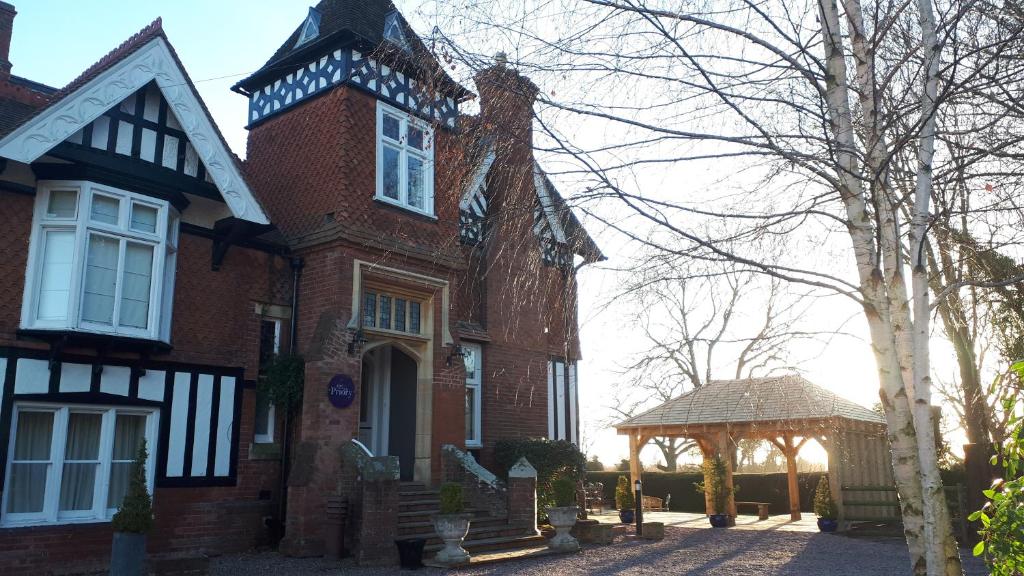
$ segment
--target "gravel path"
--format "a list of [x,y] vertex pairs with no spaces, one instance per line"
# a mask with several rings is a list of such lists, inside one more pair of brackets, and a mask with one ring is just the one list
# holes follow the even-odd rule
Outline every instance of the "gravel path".
[[[909,562],[905,546],[901,541],[857,539],[834,535],[772,531],[758,531],[691,529],[666,527],[666,539],[658,542],[628,540],[609,546],[587,548],[582,554],[499,564],[454,572],[460,575],[514,575],[518,576],[587,575],[599,576],[610,575],[670,574],[676,576],[803,576],[825,574],[832,576],[910,576]],[[221,557],[213,560],[210,567],[210,576],[285,576],[310,574],[359,575],[371,576],[409,574],[394,568],[359,568],[349,561],[337,562],[285,559],[273,553]],[[968,576],[986,576],[988,572],[983,565],[963,550]],[[439,570],[423,569],[420,574],[442,574]]]

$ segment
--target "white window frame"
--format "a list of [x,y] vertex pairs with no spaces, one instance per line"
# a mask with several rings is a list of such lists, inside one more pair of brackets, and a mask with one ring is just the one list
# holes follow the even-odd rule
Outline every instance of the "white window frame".
[[[0,511],[0,527],[10,527],[108,522],[116,512],[116,508],[108,508],[107,504],[116,416],[120,414],[146,416],[145,436],[148,452],[146,464],[147,488],[152,496],[154,487],[159,409],[133,407],[80,405],[61,405],[42,403],[18,402],[13,407],[4,486],[9,487],[16,440],[18,417],[22,412],[50,412],[54,414],[49,464],[42,513],[7,513],[10,489],[4,488]],[[94,490],[93,507],[90,511],[59,512],[60,495],[68,421],[71,412],[102,414],[99,468]]]
[[475,437],[470,437],[467,430],[466,446],[469,448],[479,448],[483,446],[482,437],[482,387],[483,361],[482,346],[474,343],[465,343],[461,345],[464,351],[474,354],[476,359],[476,368],[473,375],[466,374],[466,387],[475,389],[474,397],[473,414]]
[[[256,427],[254,422],[253,430],[254,430],[253,442],[257,444],[274,444],[275,432],[276,412],[274,403],[268,403],[267,413],[266,434],[260,434],[255,432]],[[275,355],[280,353],[282,320],[275,318],[260,318],[262,330],[262,322],[271,322],[275,326],[274,331],[273,352]],[[257,404],[259,401],[258,392],[257,394]]]
[[[178,238],[178,213],[167,201],[86,181],[43,181],[38,183],[22,307],[21,327],[25,329],[64,330],[121,336],[170,342],[171,307]],[[82,319],[88,240],[95,233],[118,239],[118,281],[114,296],[114,313],[110,326]],[[47,233],[55,231],[73,232],[75,236],[66,313],[64,319],[41,319],[38,313],[43,270],[44,246]],[[154,247],[147,322],[145,329],[119,324],[124,257],[127,242],[145,244]],[[73,191],[77,194],[76,213],[74,218],[57,218],[46,215],[50,195],[56,191]],[[92,200],[97,195],[115,198],[119,201],[118,224],[114,225],[90,220]],[[157,209],[156,230],[152,233],[131,229],[131,209],[135,204]]]
[[[365,330],[423,339],[426,327],[426,315],[428,311],[428,300],[419,297],[398,292],[394,292],[374,286],[367,286],[361,294],[359,325]],[[405,301],[404,321],[406,329],[401,331],[395,328],[397,316],[396,312],[398,299]],[[366,325],[366,297],[371,294],[374,296],[374,326]],[[390,327],[386,328],[381,327],[382,321],[382,296],[390,299],[389,309]],[[420,314],[418,331],[412,331],[412,306],[413,302],[419,306]]]
[[[434,131],[428,123],[408,113],[377,100],[376,153],[376,199],[399,207],[431,217],[435,217],[434,206]],[[399,150],[399,199],[393,199],[384,195],[384,185],[383,154],[385,143],[391,147]],[[408,195],[408,160],[411,155],[420,159],[424,165],[424,204],[422,208],[410,205]],[[383,133],[385,113],[399,119],[399,142],[386,137]],[[424,150],[419,150],[407,144],[408,129],[410,125],[422,131],[424,136]]]

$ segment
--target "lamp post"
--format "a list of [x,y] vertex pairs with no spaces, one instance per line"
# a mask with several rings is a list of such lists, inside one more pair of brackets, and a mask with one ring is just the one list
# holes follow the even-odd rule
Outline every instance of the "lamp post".
[[642,485],[641,480],[635,480],[635,511],[636,533],[638,536],[642,536],[643,516],[642,493]]

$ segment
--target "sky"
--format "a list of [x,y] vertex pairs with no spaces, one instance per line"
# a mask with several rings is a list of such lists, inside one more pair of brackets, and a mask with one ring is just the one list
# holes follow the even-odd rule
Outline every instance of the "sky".
[[[230,85],[259,68],[305,18],[309,3],[260,0],[177,0],[173,2],[93,0],[18,0],[11,53],[14,74],[57,87],[63,86],[111,50],[159,16],[165,31],[233,150],[244,158],[246,98],[230,91]],[[626,441],[604,426],[613,418],[614,389],[623,363],[643,346],[635,325],[636,311],[615,298],[621,279],[612,269],[622,266],[632,255],[621,239],[592,227],[596,239],[610,259],[606,264],[584,268],[580,274],[580,317],[583,360],[580,364],[580,397],[584,448],[608,464],[629,455]],[[810,346],[793,351],[804,377],[867,407],[877,402],[877,380],[864,322],[855,316],[859,311],[849,303],[832,299],[814,306],[812,324],[824,330],[844,325],[854,336],[835,339],[828,347]],[[721,177],[719,165],[694,166],[685,185],[694,187],[705,186]],[[397,5],[420,33],[427,27],[422,18],[429,8],[416,0],[398,1]],[[951,370],[950,355],[940,342],[932,353],[938,372]],[[572,195],[572,182],[558,182],[563,194]],[[649,448],[642,455],[647,462],[656,459],[656,450]],[[820,454],[806,454],[812,460]]]

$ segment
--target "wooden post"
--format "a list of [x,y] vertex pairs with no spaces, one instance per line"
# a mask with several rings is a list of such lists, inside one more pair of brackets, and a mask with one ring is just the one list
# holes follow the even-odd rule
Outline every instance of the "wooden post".
[[716,445],[718,455],[721,457],[725,466],[725,487],[727,500],[726,501],[726,512],[733,520],[737,515],[734,490],[733,471],[732,460],[729,456],[730,444],[728,431],[724,430],[718,433]]
[[[701,469],[704,474],[703,476],[703,480],[706,486],[709,479],[706,473],[706,467],[705,465],[709,459],[713,457],[713,450],[703,438],[697,437],[699,438],[695,438],[702,453],[702,465]],[[713,512],[712,502],[709,494],[705,491],[704,495],[705,499],[706,515],[710,516]]]
[[632,491],[636,481],[641,480],[641,470],[639,458],[639,453],[641,448],[639,431],[634,431],[629,434],[630,452],[630,490]]
[[799,488],[797,470],[797,456],[798,450],[794,443],[793,435],[787,433],[783,438],[785,449],[784,453],[787,460],[787,466],[788,488],[790,509],[791,521],[797,521],[801,520]]

